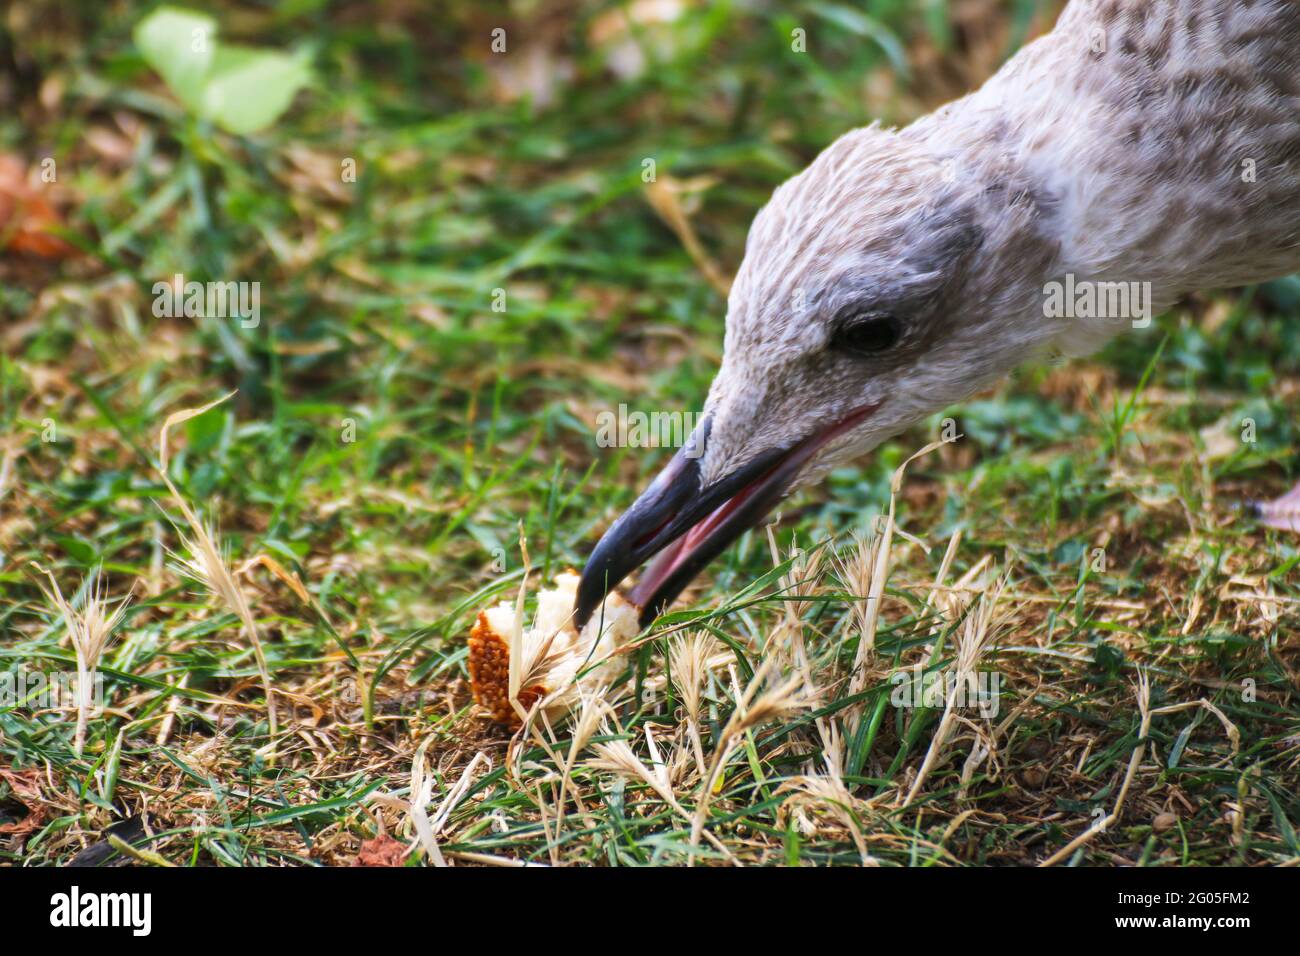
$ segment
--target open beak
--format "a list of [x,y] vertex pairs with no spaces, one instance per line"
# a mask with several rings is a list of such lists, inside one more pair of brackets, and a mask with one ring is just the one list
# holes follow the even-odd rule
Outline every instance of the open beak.
[[701,486],[699,462],[712,424],[708,417],[630,508],[609,528],[592,551],[581,576],[575,608],[576,625],[581,628],[610,591],[643,562],[655,558],[627,597],[641,610],[641,627],[648,626],[686,587],[697,574],[747,530],[757,525],[777,504],[806,463],[828,443],[862,422],[876,410],[877,404],[859,409],[832,427],[801,440],[789,448],[768,451],[706,487]]

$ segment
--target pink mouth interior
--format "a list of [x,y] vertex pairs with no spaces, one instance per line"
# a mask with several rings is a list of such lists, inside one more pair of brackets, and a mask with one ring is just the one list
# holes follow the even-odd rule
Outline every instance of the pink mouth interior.
[[806,441],[796,446],[787,454],[665,548],[650,564],[637,583],[629,593],[629,599],[636,607],[644,607],[658,589],[689,557],[696,547],[706,540],[733,513],[766,482],[775,471],[794,457],[801,455],[805,461],[824,445],[859,424],[875,412],[879,405],[872,405],[857,410],[810,442]]
[[629,594],[629,599],[636,607],[643,607],[663,582],[668,579],[699,545],[757,490],[779,463],[761,475],[691,528],[682,536],[666,547],[651,563]]

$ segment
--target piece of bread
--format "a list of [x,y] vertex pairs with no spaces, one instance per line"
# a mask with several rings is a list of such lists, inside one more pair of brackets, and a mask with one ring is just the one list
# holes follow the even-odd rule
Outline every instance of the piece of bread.
[[[639,632],[638,610],[614,591],[607,597],[603,608],[598,608],[580,634],[573,625],[572,614],[580,575],[568,570],[556,576],[554,588],[539,593],[533,626],[524,628],[521,637],[520,686],[514,698],[526,714],[540,700],[548,717],[566,711],[585,689],[595,689],[615,679],[624,668],[623,653]],[[495,720],[514,726],[520,724],[520,716],[510,698],[510,654],[516,619],[514,602],[504,602],[480,612],[468,638],[471,685],[476,702],[488,711]]]

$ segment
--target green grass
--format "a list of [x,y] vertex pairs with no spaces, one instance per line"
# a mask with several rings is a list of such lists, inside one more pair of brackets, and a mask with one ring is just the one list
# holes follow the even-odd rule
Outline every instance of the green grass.
[[[646,785],[579,763],[559,840],[554,840],[555,767],[531,736],[516,749],[471,704],[464,639],[475,612],[519,587],[521,530],[540,581],[583,562],[587,550],[669,453],[595,446],[595,414],[624,402],[643,410],[698,410],[720,355],[725,303],[643,198],[642,160],[680,181],[707,179],[687,207],[703,244],[728,273],[740,262],[748,222],[773,188],[840,132],[878,117],[899,123],[982,79],[898,62],[899,51],[936,51],[949,62],[995,62],[1050,19],[1050,4],[998,3],[991,35],[952,21],[944,3],[875,2],[870,22],[833,4],[793,3],[766,17],[726,2],[690,10],[658,47],[652,26],[638,32],[650,65],[634,80],[612,80],[590,32],[615,3],[558,14],[559,34],[477,3],[418,17],[401,4],[251,3],[222,15],[223,34],[265,46],[311,45],[318,81],[269,133],[235,138],[189,119],[131,47],[131,29],[149,4],[67,3],[50,16],[19,0],[0,40],[13,79],[0,94],[0,147],[32,164],[53,155],[70,233],[89,255],[59,264],[8,257],[0,265],[0,424],[13,467],[0,504],[0,672],[73,666],[65,630],[38,587],[37,562],[73,593],[96,567],[132,605],[104,660],[108,706],[76,756],[71,714],[0,706],[0,771],[0,812],[0,824],[36,819],[29,832],[0,837],[0,863],[64,864],[117,821],[145,817],[155,836],[134,840],[180,866],[350,863],[380,817],[405,837],[403,815],[367,801],[372,792],[406,795],[415,749],[427,741],[435,809],[479,751],[490,757],[440,834],[442,851],[530,861],[636,865],[720,861]],[[745,863],[859,863],[852,832],[825,802],[799,808],[782,784],[818,766],[814,717],[837,723],[859,704],[866,717],[845,743],[846,806],[874,859],[892,865],[1035,864],[1060,849],[1114,802],[1140,728],[1133,687],[1140,667],[1152,680],[1152,707],[1208,699],[1241,733],[1235,754],[1217,719],[1200,708],[1157,717],[1120,822],[1072,856],[1077,864],[1273,864],[1300,858],[1300,704],[1296,700],[1299,543],[1246,521],[1238,503],[1281,493],[1296,477],[1300,286],[1292,281],[1193,301],[1081,363],[1024,369],[998,390],[952,411],[966,438],[913,465],[898,501],[899,524],[932,550],[897,541],[871,681],[856,699],[829,677],[816,707],[754,728],[744,737],[708,807],[708,830]],[[1003,674],[999,752],[959,788],[969,735],[953,744],[909,808],[901,804],[935,731],[936,713],[889,706],[890,668],[951,661],[951,621],[936,645],[925,600],[951,534],[963,531],[950,580],[987,557],[1012,575],[1009,617],[980,666]],[[240,577],[263,634],[284,730],[269,760],[267,712],[253,652],[234,618],[174,566],[182,519],[156,471],[158,431],[167,415],[235,389],[235,400],[182,426],[169,475],[219,528],[235,565],[265,554],[305,582],[310,607],[262,567]],[[784,608],[764,534],[751,533],[717,562],[681,610],[661,621],[629,665],[634,682],[662,673],[671,628],[706,629],[735,650],[740,681],[756,670]],[[893,468],[937,434],[941,415],[783,507],[779,546],[843,539],[886,507]],[[173,275],[262,282],[261,326],[152,316],[152,284]],[[506,24],[515,51],[543,42],[572,69],[548,109],[497,97],[488,66],[488,32]],[[830,575],[802,617],[814,671],[844,676],[858,648],[844,586]],[[680,701],[672,689],[618,711],[629,741],[646,760],[644,728],[673,739]],[[708,689],[703,737],[710,755],[735,706],[725,671]],[[790,29],[808,29],[809,54],[790,52]],[[693,812],[701,789],[687,779],[677,796]],[[1237,441],[1242,418],[1256,421],[1257,442]],[[357,182],[339,182],[342,159],[356,159]]]

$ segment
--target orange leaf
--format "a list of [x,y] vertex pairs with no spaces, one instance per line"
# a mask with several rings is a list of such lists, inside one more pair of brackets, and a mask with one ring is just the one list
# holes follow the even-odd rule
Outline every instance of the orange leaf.
[[400,867],[404,865],[406,853],[406,846],[385,833],[380,833],[376,838],[362,841],[357,856],[351,865],[355,867]]
[[31,186],[22,163],[14,156],[0,154],[0,245],[5,251],[51,259],[65,259],[79,254],[76,248],[53,233],[62,226],[59,215],[42,193]]
[[28,812],[24,818],[12,823],[0,825],[0,833],[11,833],[21,836],[41,828],[49,808],[40,798],[40,772],[34,769],[15,771],[0,768],[0,777],[8,783],[18,801],[24,805]]

